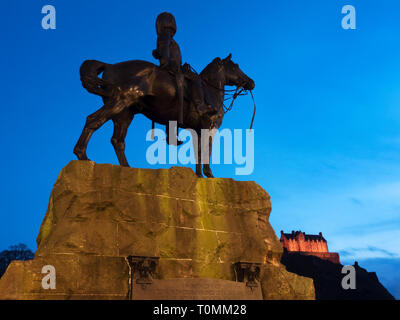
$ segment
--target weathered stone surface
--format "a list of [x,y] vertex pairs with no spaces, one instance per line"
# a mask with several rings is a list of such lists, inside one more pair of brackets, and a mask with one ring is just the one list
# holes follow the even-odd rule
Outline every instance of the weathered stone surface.
[[280,265],[266,264],[262,267],[260,280],[264,299],[267,300],[315,300],[315,293],[312,279],[288,272]]
[[133,299],[136,300],[263,300],[262,292],[260,287],[254,288],[247,287],[245,283],[216,279],[194,278],[177,278],[179,279],[155,280],[153,284],[144,288],[140,285],[134,284],[133,291]]
[[[11,263],[6,272],[0,281],[0,299],[26,299],[30,300],[77,299],[126,299],[129,291],[129,268],[124,258],[114,257],[59,254],[55,254],[44,257],[37,257],[33,260],[23,262],[21,261],[15,261]],[[45,290],[42,286],[42,280],[45,274],[42,274],[42,267],[50,264],[56,268],[56,290]]]
[[[256,182],[243,182],[230,179],[199,179],[190,168],[178,167],[157,170],[129,168],[83,161],[72,161],[62,170],[52,191],[47,212],[37,238],[38,249],[34,261],[13,263],[0,281],[0,298],[37,299],[57,298],[64,299],[125,299],[128,295],[129,268],[126,259],[127,255],[160,257],[155,276],[157,280],[180,278],[204,278],[236,281],[233,263],[240,261],[261,262],[267,271],[263,273],[262,285],[265,298],[275,299],[282,298],[302,299],[311,297],[312,280],[288,273],[280,263],[282,248],[268,220],[271,209],[270,197]],[[57,271],[57,291],[42,290],[41,285],[41,267],[47,264],[54,265]],[[268,289],[274,286],[275,278],[282,283],[274,294]],[[295,283],[289,286],[288,281]]]

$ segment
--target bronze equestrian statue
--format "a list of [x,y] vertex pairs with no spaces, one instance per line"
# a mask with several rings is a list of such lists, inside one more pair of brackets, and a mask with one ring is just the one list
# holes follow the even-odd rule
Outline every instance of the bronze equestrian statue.
[[218,109],[205,103],[201,79],[199,75],[191,71],[190,65],[186,64],[182,66],[182,61],[181,52],[179,46],[173,38],[177,30],[177,28],[174,16],[170,13],[164,12],[159,15],[156,20],[157,44],[157,49],[153,50],[153,57],[160,61],[160,68],[167,70],[176,77],[179,108],[178,107],[179,113],[178,121],[180,124],[183,120],[184,92],[184,84],[185,78],[191,80],[191,98],[198,112],[202,114],[205,113],[214,114],[218,113]]
[[[89,115],[81,135],[74,149],[74,154],[81,160],[89,160],[86,154],[87,145],[93,133],[109,120],[113,121],[114,131],[111,141],[117,155],[120,165],[129,167],[125,154],[125,139],[128,128],[136,114],[142,114],[154,122],[168,126],[169,121],[177,121],[181,128],[194,130],[201,142],[201,129],[217,129],[221,126],[225,111],[223,105],[226,85],[233,86],[247,90],[253,90],[255,86],[254,81],[241,71],[238,65],[231,60],[231,53],[226,59],[216,58],[198,75],[191,71],[187,64],[182,67],[179,47],[172,38],[176,31],[175,20],[171,14],[163,13],[161,17],[162,23],[156,23],[158,36],[157,49],[152,53],[160,60],[161,66],[145,61],[135,60],[114,64],[108,64],[94,60],[88,60],[83,63],[80,69],[82,85],[91,93],[101,96],[104,102],[104,106],[94,113]],[[196,174],[203,178],[202,171],[206,177],[213,177],[209,163],[201,164],[201,143],[198,143],[198,149],[196,153]],[[212,151],[212,138],[209,140],[209,158]],[[183,87],[178,83],[183,77]],[[102,78],[97,77],[102,73]]]

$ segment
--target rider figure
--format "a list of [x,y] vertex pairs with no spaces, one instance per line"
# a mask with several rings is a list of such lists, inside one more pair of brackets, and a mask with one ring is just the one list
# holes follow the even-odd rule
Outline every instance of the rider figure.
[[205,103],[201,80],[199,75],[191,71],[189,66],[186,63],[183,69],[181,53],[179,46],[173,38],[177,30],[175,19],[173,15],[167,12],[165,12],[158,15],[156,22],[157,40],[157,49],[153,51],[153,56],[160,61],[160,67],[165,69],[174,74],[177,83],[179,102],[179,117],[178,122],[183,123],[183,99],[184,95],[183,90],[185,76],[190,79],[192,83],[191,88],[191,97],[198,111],[202,114],[210,114],[218,112],[213,107]]

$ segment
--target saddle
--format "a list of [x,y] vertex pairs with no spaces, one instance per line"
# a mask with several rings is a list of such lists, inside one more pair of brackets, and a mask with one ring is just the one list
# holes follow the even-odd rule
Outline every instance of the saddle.
[[[200,81],[202,81],[199,74],[188,64],[186,62],[181,68],[181,73],[183,76],[182,90],[183,96],[183,100],[190,102],[192,101],[191,86],[195,84],[192,83],[200,78]],[[175,82],[182,81],[177,79],[179,79],[176,71],[166,68],[162,68],[158,66],[157,68],[168,72],[171,76]],[[206,89],[203,92],[204,98],[204,102],[210,104],[209,94]],[[183,114],[184,110],[179,108],[177,105],[178,113],[178,118],[183,119]],[[156,122],[152,121],[152,139],[154,139],[154,133],[155,123]],[[178,140],[177,145],[183,144]],[[182,106],[184,109],[184,102]],[[179,83],[176,84],[179,86]],[[168,135],[168,130],[167,133]]]
[[[181,71],[184,77],[183,88],[183,90],[184,100],[189,101],[191,101],[191,88],[190,88],[193,82],[197,80],[201,76],[187,63],[186,63],[181,67]],[[209,97],[209,93],[205,89],[203,93],[204,95],[204,102],[208,104],[211,104],[211,100]],[[175,82],[176,80],[176,72],[170,69],[161,69],[165,71],[167,71],[173,78]],[[158,66],[159,70],[160,69],[162,68]],[[204,81],[203,84],[204,86]]]

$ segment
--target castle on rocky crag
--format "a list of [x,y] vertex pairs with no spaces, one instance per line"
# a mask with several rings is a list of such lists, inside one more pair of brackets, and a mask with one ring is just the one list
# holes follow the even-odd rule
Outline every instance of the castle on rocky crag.
[[312,255],[320,258],[326,260],[330,261],[334,263],[340,264],[339,253],[329,252],[327,242],[325,238],[323,237],[321,232],[317,235],[306,234],[306,233],[299,231],[292,231],[292,233],[285,233],[281,230],[281,236],[280,241],[283,247],[289,254],[293,252],[300,253],[306,255]]

